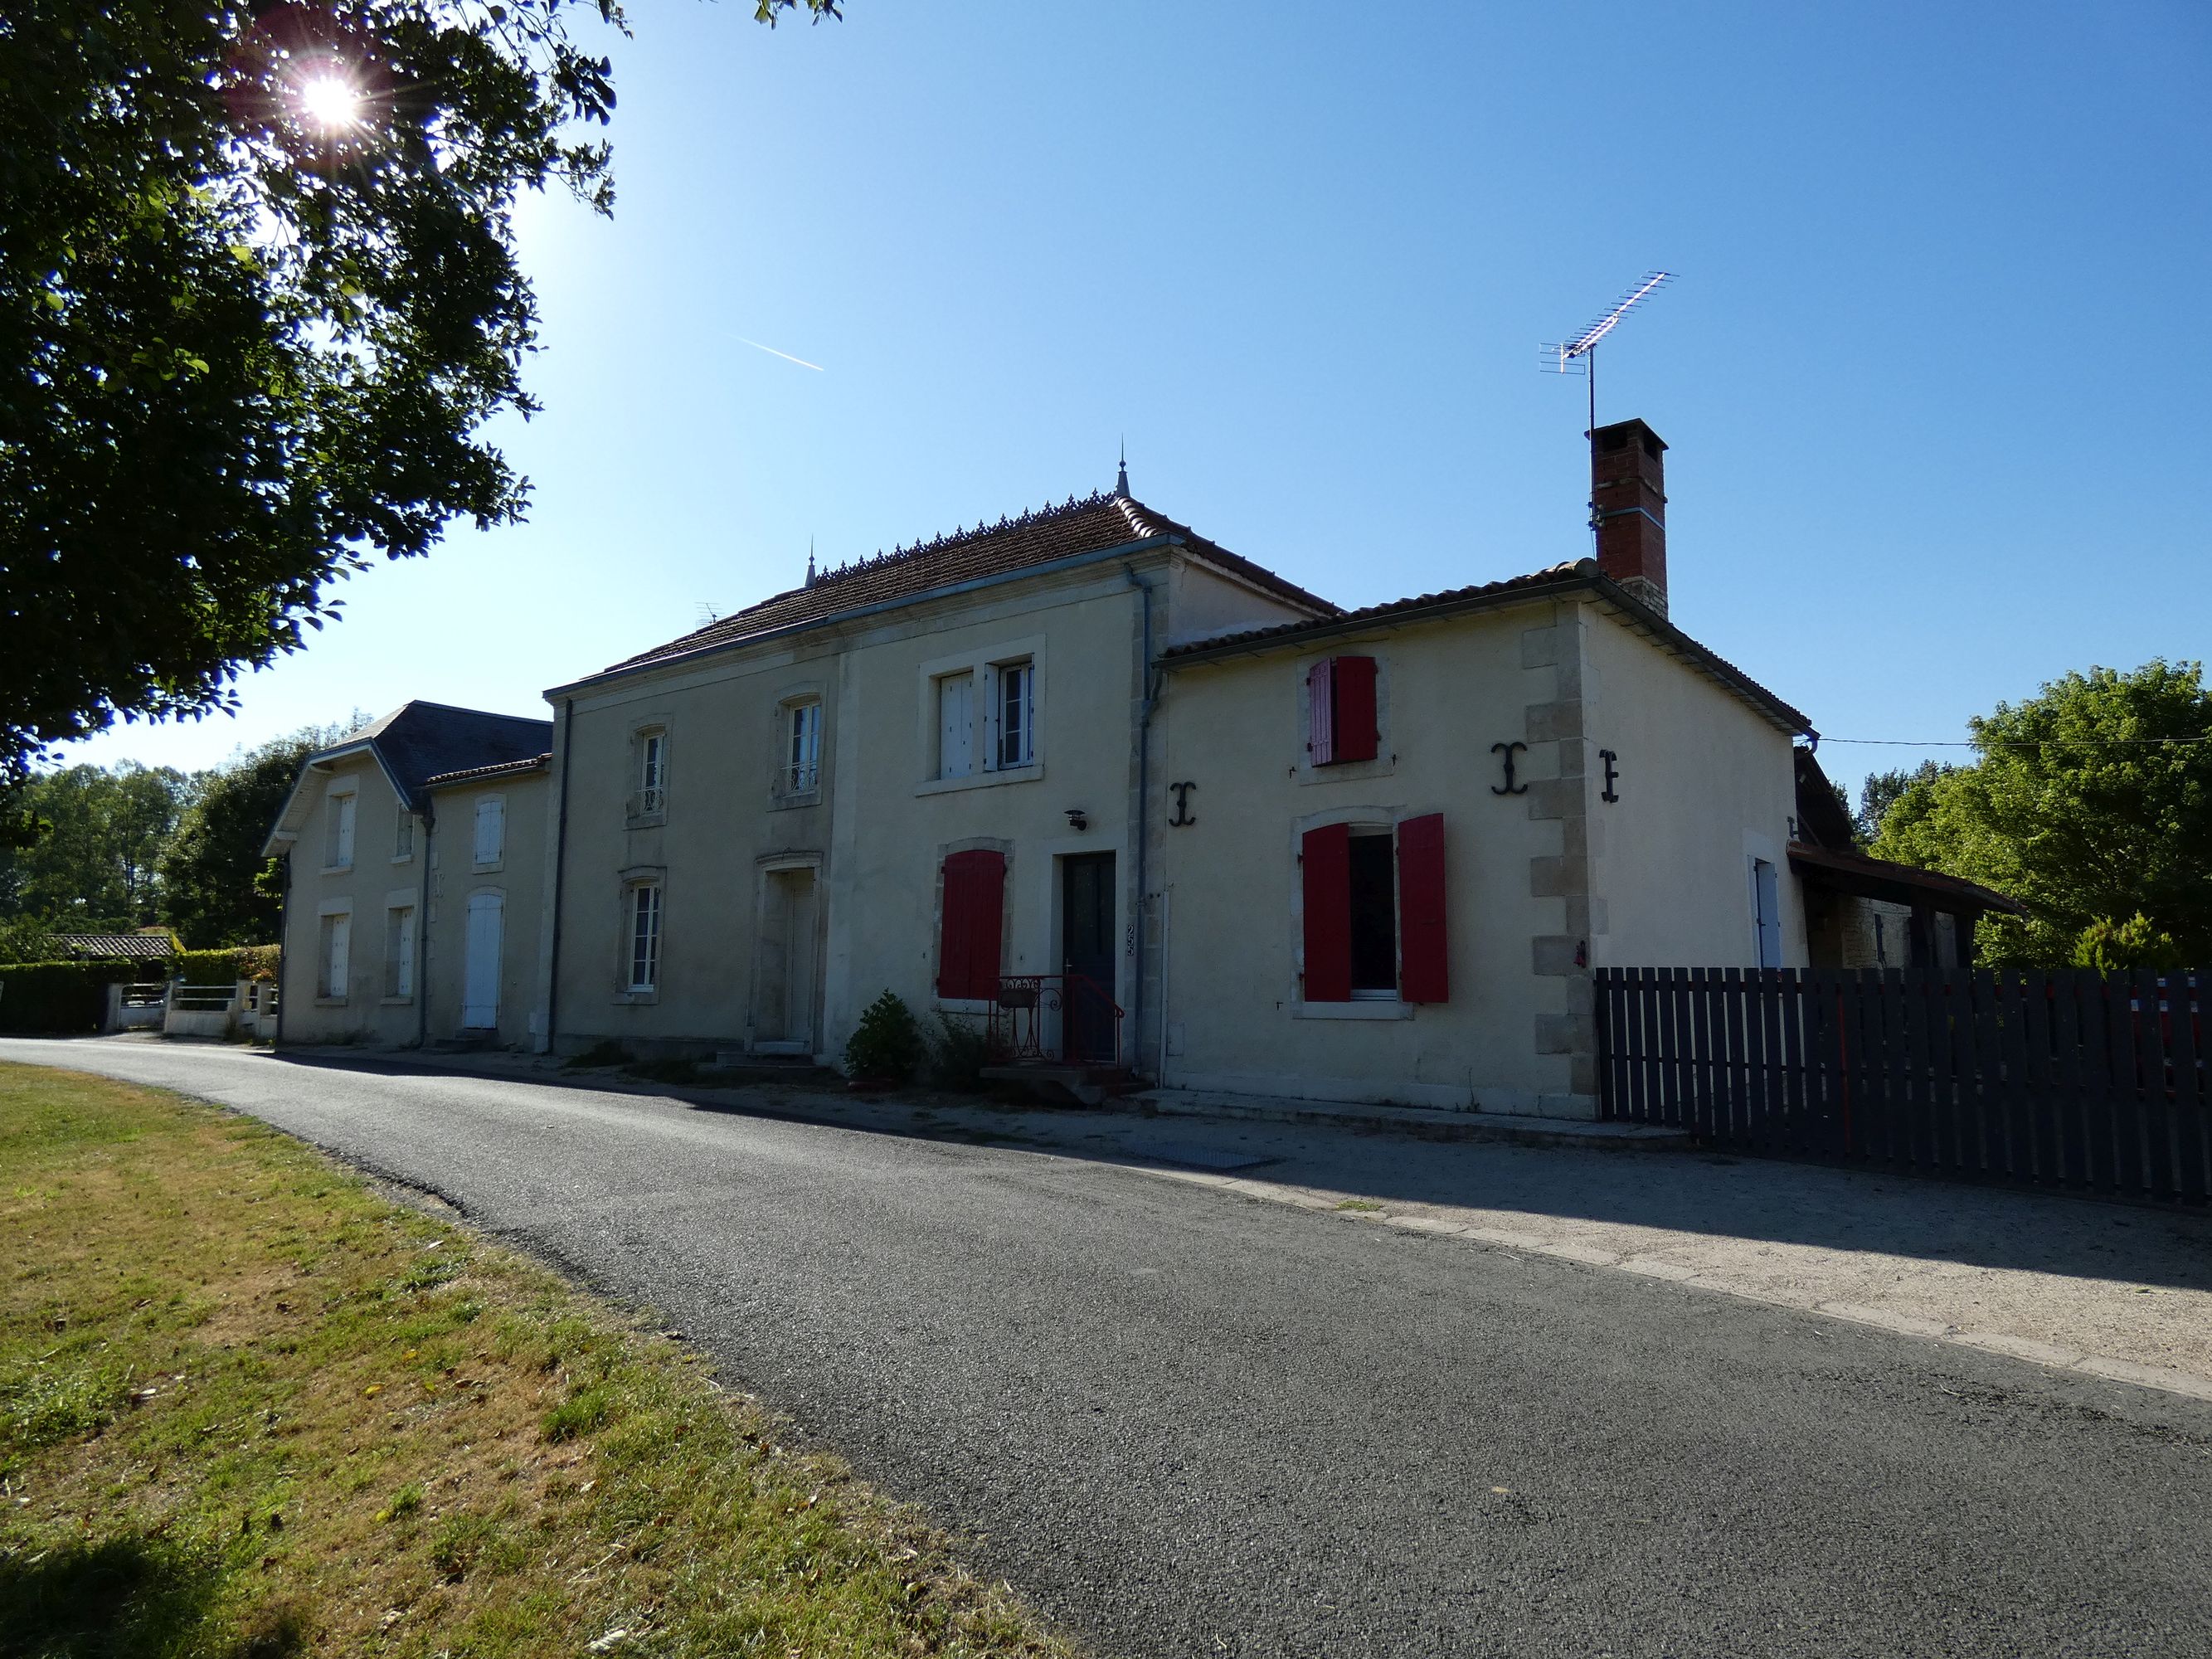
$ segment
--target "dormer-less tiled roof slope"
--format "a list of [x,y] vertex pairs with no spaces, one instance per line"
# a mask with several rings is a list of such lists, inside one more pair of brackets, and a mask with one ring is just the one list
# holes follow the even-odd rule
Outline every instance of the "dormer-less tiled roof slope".
[[1760,712],[1772,725],[1795,734],[1814,732],[1807,717],[1708,647],[1702,645],[1603,574],[1595,559],[1583,558],[1492,582],[1414,596],[1312,620],[1278,623],[1192,642],[1164,651],[1162,659],[1172,667],[1302,643],[1376,624],[1445,616],[1524,601],[1544,593],[1587,590],[1601,597],[1632,629]]
[[869,608],[910,600],[960,585],[1143,543],[1169,538],[1284,600],[1323,616],[1337,615],[1339,608],[1123,494],[1100,493],[950,534],[823,572],[810,585],[786,592],[610,667],[610,673],[666,661]]

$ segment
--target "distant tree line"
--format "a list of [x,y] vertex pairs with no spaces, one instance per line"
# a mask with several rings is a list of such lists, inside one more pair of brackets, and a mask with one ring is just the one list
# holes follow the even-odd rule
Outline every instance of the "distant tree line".
[[169,926],[192,949],[209,949],[270,942],[277,938],[279,890],[261,848],[309,752],[332,744],[366,720],[359,714],[342,726],[306,727],[243,754],[222,766],[193,774],[125,762],[109,769],[87,764],[33,775],[15,797],[33,826],[20,846],[0,845],[0,960],[30,960],[46,954],[40,942],[50,934],[124,933],[154,926]]

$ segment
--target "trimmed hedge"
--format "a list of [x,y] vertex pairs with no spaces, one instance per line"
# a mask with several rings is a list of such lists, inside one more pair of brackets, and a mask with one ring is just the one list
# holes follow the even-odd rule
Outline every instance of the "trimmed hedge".
[[21,1034],[76,1034],[97,1032],[105,1015],[107,984],[162,976],[164,965],[159,962],[100,959],[91,961],[0,964],[0,1031]]
[[0,964],[0,1033],[66,1035],[97,1032],[106,1012],[106,987],[112,983],[143,983],[180,979],[190,985],[229,985],[239,980],[275,980],[278,947],[272,945],[181,953],[164,959],[110,958]]
[[239,980],[274,980],[276,976],[276,945],[235,947],[210,951],[188,951],[169,958],[160,976],[181,979],[191,985],[228,984]]

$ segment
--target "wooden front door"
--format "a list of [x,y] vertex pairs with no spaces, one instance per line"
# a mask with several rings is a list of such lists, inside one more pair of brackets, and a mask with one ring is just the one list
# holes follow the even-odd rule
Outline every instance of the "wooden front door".
[[1061,860],[1061,917],[1065,991],[1062,1012],[1062,1046],[1066,1059],[1096,1063],[1116,1063],[1113,994],[1115,984],[1115,855],[1109,852],[1066,856]]

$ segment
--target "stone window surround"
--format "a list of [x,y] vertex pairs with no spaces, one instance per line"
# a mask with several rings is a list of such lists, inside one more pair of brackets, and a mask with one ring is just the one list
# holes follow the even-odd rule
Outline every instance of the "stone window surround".
[[[354,867],[358,851],[359,822],[359,781],[357,777],[349,776],[329,784],[325,792],[325,811],[333,818],[338,811],[338,802],[343,799],[353,800],[355,814],[353,855],[342,863],[326,861],[321,866],[321,874],[349,873]],[[324,843],[326,859],[331,849],[332,822],[327,818]]]
[[[1393,751],[1390,728],[1390,657],[1371,641],[1304,654],[1296,659],[1296,725],[1291,735],[1295,780],[1301,786],[1322,785],[1392,776],[1396,771],[1397,755]],[[1375,690],[1377,749],[1374,760],[1314,764],[1308,747],[1312,716],[1310,675],[1314,665],[1340,656],[1368,656],[1376,662]]]
[[[324,1007],[342,1007],[349,1006],[354,975],[352,964],[353,944],[349,929],[356,905],[350,896],[320,901],[317,911],[317,951],[313,967],[314,1006]],[[329,995],[323,990],[330,951],[323,936],[323,923],[333,917],[343,917],[349,924],[346,994]]]
[[[819,805],[823,798],[823,782],[831,765],[828,688],[824,681],[812,680],[788,684],[778,691],[773,705],[771,811],[786,810]],[[815,783],[810,789],[788,791],[789,720],[793,710],[811,702],[819,708]]]
[[[632,1006],[657,1005],[666,975],[670,908],[666,866],[634,866],[618,873],[613,1004]],[[640,887],[656,884],[661,892],[654,985],[647,989],[631,988],[634,913],[632,894]]]
[[[914,792],[918,796],[1041,780],[1045,775],[1046,638],[1034,634],[941,656],[921,664],[918,670],[918,749],[921,775]],[[993,753],[994,670],[1014,663],[1026,663],[1032,671],[1030,698],[1030,761],[1021,767],[1000,769],[988,764]],[[973,672],[975,738],[970,747],[975,767],[969,774],[950,777],[938,776],[939,717],[937,681],[963,672]]]
[[1333,808],[1299,817],[1292,823],[1288,848],[1294,875],[1290,885],[1289,934],[1290,987],[1283,1005],[1293,1019],[1351,1021],[1390,1021],[1415,1019],[1419,1006],[1397,997],[1358,996],[1348,1002],[1310,1002],[1304,1000],[1304,883],[1299,874],[1304,835],[1311,830],[1344,823],[1357,830],[1386,831],[1395,838],[1398,823],[1437,810],[1433,807],[1364,804]]
[[[672,775],[672,714],[666,710],[636,714],[627,724],[625,741],[623,811],[626,828],[635,829],[665,823]],[[644,738],[655,733],[660,737],[659,805],[648,810],[645,805],[641,771]]]
[[[470,823],[471,874],[495,873],[503,871],[509,830],[506,792],[495,790],[476,794],[471,798]],[[475,829],[477,810],[483,803],[494,799],[500,801],[501,833],[498,856],[488,861],[477,861],[476,857]]]

